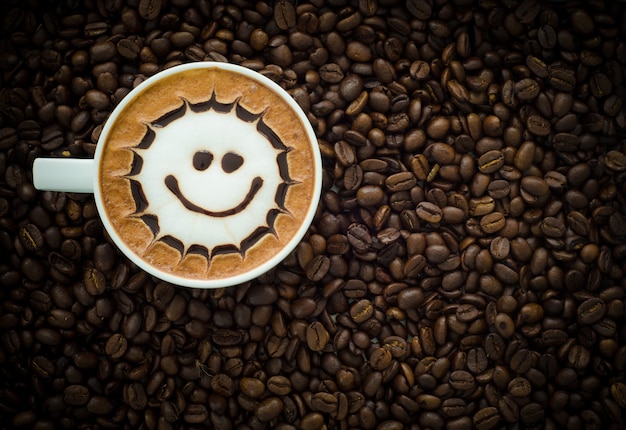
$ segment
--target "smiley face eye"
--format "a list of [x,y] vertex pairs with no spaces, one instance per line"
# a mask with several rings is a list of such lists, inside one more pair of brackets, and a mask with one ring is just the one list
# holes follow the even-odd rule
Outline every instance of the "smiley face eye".
[[243,157],[234,153],[230,152],[225,154],[222,160],[222,169],[227,173],[231,173],[241,167],[244,161]]
[[194,154],[193,159],[193,165],[196,170],[203,171],[209,167],[212,162],[214,157],[212,153],[207,151],[199,151]]

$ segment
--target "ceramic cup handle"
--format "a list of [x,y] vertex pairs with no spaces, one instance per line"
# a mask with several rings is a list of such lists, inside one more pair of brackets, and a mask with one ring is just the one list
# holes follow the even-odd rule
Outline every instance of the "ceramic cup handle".
[[39,190],[60,191],[80,193],[94,193],[94,179],[96,172],[96,165],[93,159],[55,158],[38,158],[34,160],[33,169],[33,181],[35,188]]

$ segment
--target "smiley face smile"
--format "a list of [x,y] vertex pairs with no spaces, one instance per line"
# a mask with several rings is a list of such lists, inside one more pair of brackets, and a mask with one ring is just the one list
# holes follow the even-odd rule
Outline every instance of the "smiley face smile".
[[238,213],[244,210],[252,201],[258,191],[259,191],[263,184],[263,179],[257,176],[253,180],[248,192],[243,200],[236,206],[230,209],[222,211],[213,211],[200,207],[192,202],[184,196],[180,189],[177,178],[172,175],[168,175],[164,181],[166,186],[176,197],[183,205],[187,209],[194,212],[213,217],[227,217]]

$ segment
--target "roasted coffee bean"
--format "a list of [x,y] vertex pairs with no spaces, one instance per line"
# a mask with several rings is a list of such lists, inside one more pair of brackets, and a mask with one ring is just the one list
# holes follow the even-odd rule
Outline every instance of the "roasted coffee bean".
[[161,0],[142,0],[139,2],[138,9],[139,15],[143,18],[147,20],[152,20],[158,17],[160,13],[161,7]]
[[410,172],[400,172],[390,176],[385,180],[385,184],[388,189],[392,192],[402,191],[409,190],[415,186],[417,182],[415,176]]
[[581,324],[592,324],[598,321],[603,318],[606,312],[606,304],[602,299],[598,298],[590,298],[582,302],[578,307],[577,312],[578,322]]
[[478,161],[478,167],[480,172],[488,174],[493,173],[499,170],[504,164],[504,156],[501,151],[495,149],[484,153],[486,154],[481,155]]
[[200,424],[205,422],[209,417],[209,413],[204,405],[200,404],[189,404],[186,408],[183,414],[183,420],[190,424]]
[[63,399],[66,404],[72,406],[76,406],[85,405],[89,401],[90,397],[90,393],[88,387],[81,385],[68,385],[63,392]]
[[469,372],[462,370],[454,370],[450,375],[450,386],[456,390],[463,391],[471,391],[475,386],[475,380],[473,376]]
[[541,223],[541,230],[543,234],[549,237],[557,238],[561,237],[565,234],[566,228],[565,223],[561,220],[557,218],[553,217],[546,217]]
[[128,343],[126,339],[120,334],[113,334],[107,341],[105,347],[105,353],[115,359],[120,358],[124,355],[128,347]]
[[546,119],[539,115],[530,115],[526,121],[526,125],[529,131],[534,134],[538,136],[547,136],[551,131],[551,127],[550,123]]
[[325,392],[314,393],[311,399],[311,406],[313,410],[328,414],[335,413],[337,409],[337,398],[333,394]]
[[496,407],[489,406],[481,409],[474,414],[472,420],[477,429],[481,430],[494,428],[500,420],[500,414]]
[[545,415],[544,409],[542,408],[541,404],[537,403],[530,403],[520,408],[520,415],[521,421],[527,425],[532,425],[540,422],[544,419]]
[[418,203],[415,211],[418,217],[426,222],[431,223],[439,223],[442,219],[443,213],[440,207],[430,202],[425,201]]
[[[330,339],[330,335],[322,323],[318,322],[314,322],[307,327],[306,334],[306,340],[307,344],[312,351],[319,351],[323,350],[328,343]],[[360,318],[356,314],[352,316],[355,321]],[[362,311],[367,313],[367,310]]]
[[42,248],[44,244],[44,238],[41,232],[37,226],[33,224],[28,224],[21,228],[19,236],[20,241],[24,247],[31,252],[35,252]]
[[605,159],[606,166],[610,169],[614,171],[621,172],[626,170],[626,154],[615,150],[607,152]]
[[282,396],[288,395],[291,391],[291,382],[286,376],[277,375],[269,378],[267,382],[267,389],[273,393],[277,395]]
[[370,234],[366,226],[362,224],[353,223],[349,226],[347,234],[348,240],[350,244],[356,251],[360,252],[364,252],[368,251],[372,243],[372,239]]
[[500,212],[492,212],[482,217],[480,221],[480,227],[482,231],[488,234],[495,233],[503,229],[505,225],[506,221],[504,215]]
[[307,266],[306,274],[307,278],[313,281],[318,281],[322,279],[328,272],[331,264],[330,260],[327,256],[323,255],[315,256]]
[[417,154],[411,158],[411,168],[413,173],[418,180],[423,181],[427,178],[430,172],[430,166],[428,161],[426,157],[422,154]]
[[527,78],[520,81],[516,82],[514,87],[517,98],[521,100],[530,100],[534,99],[538,96],[541,89],[538,82],[531,78]]
[[413,0],[408,2],[406,6],[411,15],[420,20],[426,20],[431,17],[432,11],[432,2],[429,0],[422,2],[417,0],[413,1]]
[[357,302],[350,307],[350,316],[353,321],[359,324],[364,322],[371,318],[374,313],[374,308],[371,302],[364,299]]
[[519,406],[512,397],[508,395],[503,395],[498,401],[497,407],[503,420],[507,422],[512,423],[519,421]]
[[85,272],[83,282],[84,280],[85,287],[88,293],[94,296],[103,294],[106,288],[106,279],[104,274],[100,271],[94,268],[90,268]]
[[43,378],[48,378],[54,375],[55,369],[55,365],[47,358],[43,356],[35,356],[31,361],[31,366],[34,372],[39,376]]

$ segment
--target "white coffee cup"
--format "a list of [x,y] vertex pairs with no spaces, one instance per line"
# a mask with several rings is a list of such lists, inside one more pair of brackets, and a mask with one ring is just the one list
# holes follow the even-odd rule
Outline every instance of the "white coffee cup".
[[36,189],[93,194],[103,226],[119,250],[139,267],[158,278],[179,285],[198,288],[217,288],[239,284],[259,276],[278,264],[294,249],[306,233],[316,211],[321,191],[321,158],[315,134],[305,114],[289,94],[273,81],[247,68],[226,63],[198,62],[169,68],[147,79],[135,88],[116,106],[102,129],[93,159],[57,158],[37,158],[33,166],[34,185]]

